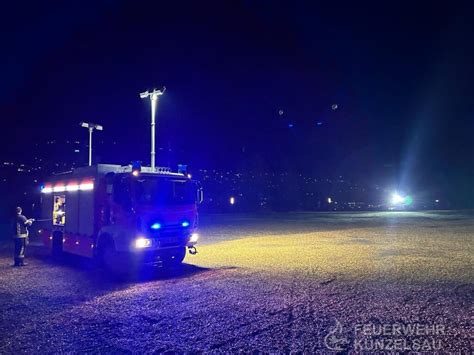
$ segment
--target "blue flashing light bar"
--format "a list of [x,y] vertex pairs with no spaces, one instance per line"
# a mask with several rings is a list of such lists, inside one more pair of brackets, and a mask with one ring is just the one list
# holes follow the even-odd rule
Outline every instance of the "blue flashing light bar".
[[154,230],[157,230],[161,228],[161,224],[159,223],[156,223],[152,224],[150,228]]

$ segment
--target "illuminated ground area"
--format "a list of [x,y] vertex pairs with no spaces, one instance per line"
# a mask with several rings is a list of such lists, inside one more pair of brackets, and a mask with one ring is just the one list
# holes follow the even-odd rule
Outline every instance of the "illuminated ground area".
[[[2,313],[0,328],[0,352],[132,352],[191,351],[195,350],[212,351],[261,350],[266,351],[319,351],[325,354],[329,349],[373,351],[375,347],[404,346],[406,350],[418,342],[442,351],[472,351],[469,340],[473,295],[473,258],[474,214],[467,212],[399,213],[275,214],[252,217],[243,215],[202,216],[202,243],[197,256],[188,256],[184,268],[124,282],[113,281],[102,272],[79,259],[63,264],[53,263],[41,248],[32,248],[28,268],[12,269],[7,248],[2,251],[0,262],[0,306]],[[409,336],[405,334],[363,335],[353,329],[363,324],[386,325],[442,325],[440,333]],[[335,331],[336,322],[341,323],[340,331]]]

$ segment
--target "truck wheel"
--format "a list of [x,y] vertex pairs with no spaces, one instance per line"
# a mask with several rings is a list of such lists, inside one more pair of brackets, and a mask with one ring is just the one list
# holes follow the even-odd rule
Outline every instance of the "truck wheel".
[[113,243],[107,243],[102,251],[101,256],[101,262],[104,267],[109,271],[116,275],[122,275],[126,274],[129,270],[128,266],[128,262],[117,252]]
[[56,232],[54,232],[52,238],[52,248],[51,250],[52,254],[52,258],[60,260],[63,254],[63,237],[62,233]]
[[186,255],[186,248],[182,247],[171,253],[163,258],[163,266],[167,267],[171,267],[180,265],[183,261]]

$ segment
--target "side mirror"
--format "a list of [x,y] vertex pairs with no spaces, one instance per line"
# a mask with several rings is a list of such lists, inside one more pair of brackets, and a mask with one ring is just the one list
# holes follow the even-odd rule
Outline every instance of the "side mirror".
[[203,190],[201,186],[199,185],[198,184],[196,192],[197,194],[196,199],[198,204],[201,204],[203,201]]
[[114,189],[114,180],[115,174],[114,172],[110,172],[105,175],[106,185],[106,193],[109,195],[113,195]]

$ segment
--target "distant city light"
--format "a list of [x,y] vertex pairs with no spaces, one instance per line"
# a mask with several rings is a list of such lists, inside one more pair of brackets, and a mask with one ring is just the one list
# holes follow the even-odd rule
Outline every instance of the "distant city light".
[[284,113],[284,111],[280,109],[278,112],[278,113],[281,117]]
[[293,123],[289,123],[288,126],[289,128],[293,128],[294,126],[294,124]]
[[327,201],[330,205],[332,202],[332,201],[331,197],[329,197],[328,196]]
[[192,177],[192,175],[191,174],[187,174],[187,176],[190,180]]
[[337,110],[338,109],[338,105],[336,104],[334,104],[331,106],[332,110]]
[[230,197],[229,202],[232,206],[233,205],[235,204],[235,197],[231,196],[233,197]]
[[438,203],[439,203],[439,199],[436,199],[435,202]]
[[191,224],[187,221],[184,221],[181,223],[182,227],[187,227]]

